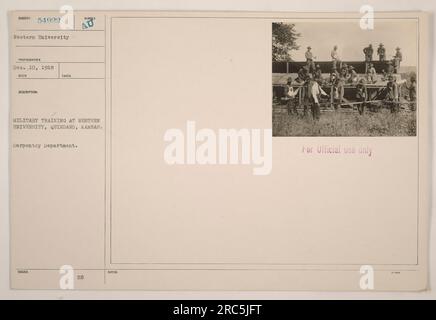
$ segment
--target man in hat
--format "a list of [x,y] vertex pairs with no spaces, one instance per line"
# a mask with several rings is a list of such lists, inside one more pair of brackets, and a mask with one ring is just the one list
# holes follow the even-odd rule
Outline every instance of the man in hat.
[[377,82],[377,74],[375,69],[373,63],[370,63],[366,75],[367,80],[369,83],[373,83]]
[[412,76],[410,80],[410,86],[406,87],[409,91],[409,100],[411,103],[411,105],[410,106],[412,111],[416,110],[416,77],[414,76]]
[[306,81],[308,73],[308,69],[307,66],[303,66],[305,67],[300,68],[298,72],[298,76],[296,80],[295,81],[299,83],[304,83]]
[[389,60],[387,68],[387,74],[388,76],[393,74],[394,73],[394,69],[393,62],[390,60]]
[[394,67],[393,69],[392,61],[388,61],[387,69],[385,70],[383,69],[382,71],[383,75],[382,79],[383,81],[387,81],[390,75],[394,74],[393,73]]
[[287,80],[287,85],[285,86],[286,96],[288,100],[287,101],[288,113],[290,114],[295,113],[293,114],[298,114],[297,109],[297,101],[296,101],[298,93],[301,88],[298,88],[294,90],[294,88],[292,85],[293,81],[291,76]]
[[[333,74],[337,79],[340,75],[339,72],[338,73],[337,68],[333,67],[330,74],[330,79],[332,78]],[[331,80],[329,81],[332,82]]]
[[305,54],[307,65],[309,69],[309,73],[313,73],[315,71],[315,67],[314,60],[316,58],[313,54],[309,45]]
[[314,72],[315,76],[315,80],[321,85],[323,84],[324,80],[322,76],[322,72],[321,68],[319,64],[316,65],[315,74]]
[[332,92],[331,92],[333,100],[333,105],[336,110],[338,109],[342,101],[342,100],[344,93],[344,82],[338,72],[334,69],[330,76],[330,82],[332,86]]
[[372,61],[373,51],[374,51],[372,45],[373,44],[369,44],[369,46],[364,48],[363,50],[365,57],[365,73],[366,73],[369,67],[369,63]]
[[338,50],[338,48],[336,44],[333,48],[332,52],[331,50],[331,55],[333,63],[333,68],[337,69],[341,69],[342,67],[342,62],[339,55]]
[[409,91],[409,97],[410,101],[416,101],[416,76],[412,76],[410,80],[410,86],[408,87]]
[[312,74],[309,74],[308,83],[308,99],[311,106],[311,110],[313,119],[315,120],[319,120],[320,118],[320,105],[319,98],[323,92],[317,81],[314,80]]
[[363,115],[366,104],[367,98],[368,96],[366,84],[364,79],[361,79],[356,86],[356,97],[358,102],[360,102],[358,105],[358,111],[360,115]]
[[340,77],[341,77],[345,80],[347,80],[349,76],[349,68],[347,64],[345,63],[344,62],[340,71]]
[[349,66],[348,71],[349,76],[348,77],[348,82],[353,84],[357,83],[358,79],[358,75],[355,70],[353,66]]
[[380,43],[378,49],[377,48],[377,53],[379,57],[379,61],[385,61],[386,53],[386,51],[384,47],[383,43]]
[[395,79],[391,73],[388,77],[388,81],[386,87],[386,96],[384,100],[390,107],[392,113],[397,112],[399,109],[399,92],[398,85],[395,80]]
[[401,60],[402,62],[402,54],[399,47],[397,47],[396,50],[396,52],[393,59],[394,65],[394,73],[398,73],[399,72],[400,64]]
[[301,91],[300,96],[302,99],[302,100],[306,99],[307,92],[306,87],[306,82],[308,78],[309,72],[308,73],[308,68],[309,67],[305,66],[299,69],[297,78],[295,79],[295,83],[302,86],[298,89]]
[[372,61],[373,51],[373,49],[372,44],[369,44],[367,48],[366,46],[363,50],[364,55],[365,57],[365,61],[369,62]]

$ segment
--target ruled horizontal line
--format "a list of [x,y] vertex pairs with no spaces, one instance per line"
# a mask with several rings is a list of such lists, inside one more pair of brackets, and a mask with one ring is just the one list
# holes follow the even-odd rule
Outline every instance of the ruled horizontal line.
[[64,29],[18,29],[15,31],[45,31],[52,32],[56,31],[69,32],[88,32],[93,31],[93,32],[97,31],[104,32],[104,30],[97,29],[87,30],[82,30]]
[[102,45],[103,46],[90,45],[84,46],[86,45],[16,45],[16,47],[105,47]]
[[[86,271],[309,271],[344,272],[355,272],[360,269],[325,269],[317,268],[319,269],[309,268],[275,268],[271,269],[257,268],[105,268],[75,268],[75,270]],[[59,268],[16,268],[16,271],[55,271],[59,272]],[[406,272],[416,272],[419,270],[413,269],[389,269],[383,270],[376,270],[379,272],[393,272],[397,271]]]
[[65,61],[47,62],[39,61],[18,61],[15,63],[42,63],[49,64],[66,63],[95,63],[102,64],[105,62],[103,61],[94,61],[96,62],[90,61],[77,61],[73,62]]
[[88,80],[86,79],[95,80],[103,80],[106,78],[66,78],[68,77],[62,78],[63,77],[59,78],[14,78],[17,80],[78,80]]

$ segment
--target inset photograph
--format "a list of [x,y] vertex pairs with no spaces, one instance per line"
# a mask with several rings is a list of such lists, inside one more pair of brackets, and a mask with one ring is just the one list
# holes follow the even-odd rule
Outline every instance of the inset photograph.
[[334,20],[308,22],[277,22],[272,24],[272,73],[273,97],[272,106],[273,136],[416,136],[418,46],[418,21],[413,19],[381,19],[374,21],[374,29],[362,29],[358,20]]

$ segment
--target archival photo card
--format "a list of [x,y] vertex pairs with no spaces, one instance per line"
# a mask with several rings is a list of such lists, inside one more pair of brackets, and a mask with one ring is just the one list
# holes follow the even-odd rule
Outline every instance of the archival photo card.
[[430,150],[428,58],[429,16],[420,12],[377,12],[372,20],[360,13],[93,11],[14,11],[9,13],[10,53],[10,170],[11,288],[19,289],[242,291],[330,290],[339,291],[419,291],[428,289],[429,154]]

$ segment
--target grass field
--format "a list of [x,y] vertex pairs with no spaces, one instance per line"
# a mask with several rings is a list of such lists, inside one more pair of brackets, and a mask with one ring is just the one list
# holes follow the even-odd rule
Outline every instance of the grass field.
[[416,136],[416,112],[404,111],[393,113],[386,109],[382,109],[377,112],[367,112],[362,116],[355,112],[323,112],[319,121],[313,121],[310,112],[305,116],[299,115],[291,115],[286,112],[273,112],[273,136]]

